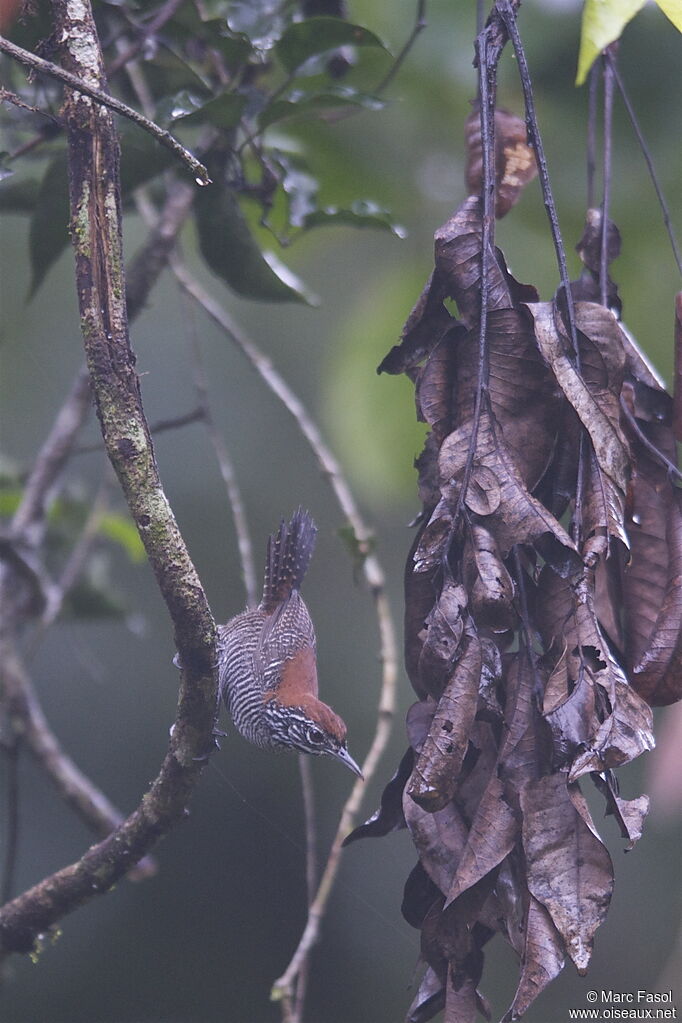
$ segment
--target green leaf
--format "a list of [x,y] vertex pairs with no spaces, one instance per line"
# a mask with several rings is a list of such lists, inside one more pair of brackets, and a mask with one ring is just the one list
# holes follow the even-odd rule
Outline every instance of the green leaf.
[[263,51],[270,50],[276,43],[280,37],[284,26],[284,20],[281,13],[283,6],[280,0],[236,0],[230,4],[230,10],[227,20],[229,28],[234,32],[241,33],[247,37],[256,48]]
[[682,32],[682,0],[655,0],[658,6],[680,32]]
[[406,229],[393,221],[389,211],[370,200],[357,200],[348,208],[328,207],[314,211],[306,216],[303,223],[304,229],[337,224],[361,228],[370,227],[389,231],[401,239],[406,236]]
[[20,213],[24,214],[33,212],[38,197],[40,186],[38,181],[34,179],[14,180],[5,180],[0,186],[0,212],[15,213]]
[[149,134],[131,123],[120,121],[119,126],[121,141],[121,159],[120,164],[121,186],[124,198],[138,187],[152,179],[172,165],[177,165],[177,160],[167,148],[162,146]]
[[93,555],[89,559],[84,572],[74,587],[67,593],[64,606],[65,615],[79,619],[125,618],[128,608],[112,584],[109,559],[101,555]]
[[45,278],[49,270],[59,257],[68,244],[69,200],[66,152],[60,152],[48,166],[41,182],[29,229],[29,253],[32,277],[29,292],[29,298],[33,297]]
[[19,488],[6,489],[0,490],[0,517],[10,517],[14,515],[19,506],[24,492]]
[[[195,212],[201,252],[211,270],[237,293],[245,297],[271,301],[294,301],[314,304],[313,298],[302,283],[272,255],[262,253],[251,232],[232,190],[225,186],[214,184],[198,191],[195,200]],[[219,181],[218,177],[212,173],[213,181]]]
[[132,520],[126,515],[111,512],[103,515],[99,521],[99,532],[123,548],[133,563],[142,563],[146,558],[146,553],[138,532]]
[[172,114],[172,120],[180,121],[184,124],[207,123],[222,129],[229,129],[235,127],[239,122],[247,102],[247,98],[244,94],[234,93],[225,93],[205,102],[195,100],[193,108],[183,112]]
[[385,103],[377,97],[358,92],[350,88],[340,86],[321,93],[293,92],[285,99],[277,100],[265,107],[258,117],[260,127],[264,128],[276,122],[295,116],[314,113],[318,111],[323,112],[350,106],[373,110],[384,108]]
[[316,17],[293,24],[288,27],[275,47],[276,54],[286,71],[292,73],[311,57],[344,46],[369,46],[387,49],[378,36],[361,26],[334,17]]
[[[581,37],[576,85],[582,85],[594,61],[605,48],[620,37],[625,26],[644,5],[647,0],[585,0],[582,21]],[[679,0],[676,5],[680,7]]]

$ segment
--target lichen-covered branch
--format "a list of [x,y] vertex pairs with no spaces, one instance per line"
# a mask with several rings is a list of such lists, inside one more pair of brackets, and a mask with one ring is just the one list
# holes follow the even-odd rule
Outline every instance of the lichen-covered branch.
[[[110,112],[81,92],[67,92],[63,115],[68,132],[72,237],[76,256],[77,287],[82,330],[93,393],[107,452],[121,485],[170,614],[183,667],[177,719],[166,756],[158,776],[138,807],[108,838],[89,849],[77,863],[71,864],[14,899],[0,911],[0,954],[31,949],[37,936],[81,904],[107,890],[139,861],[172,824],[181,819],[202,767],[202,758],[211,747],[216,704],[215,627],[203,590],[163,490],[142,405],[134,355],[129,341],[122,261],[118,142]],[[90,5],[80,0],[55,0],[52,6],[63,66],[91,87],[100,90],[104,84],[102,58]]]
[[[100,104],[127,118],[152,135],[184,163],[200,185],[208,185],[211,181],[203,164],[175,139],[173,135],[129,106],[107,93],[89,77],[85,77],[89,69],[84,67],[85,74],[75,73],[43,59],[0,36],[0,51],[25,66],[59,80],[72,89],[77,90],[84,96],[94,99]],[[78,9],[74,8],[74,22],[80,13]]]

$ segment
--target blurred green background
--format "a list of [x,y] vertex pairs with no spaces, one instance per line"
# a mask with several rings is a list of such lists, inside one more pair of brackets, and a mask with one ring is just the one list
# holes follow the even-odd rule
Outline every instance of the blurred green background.
[[[400,625],[402,568],[417,507],[413,463],[422,439],[407,380],[375,375],[375,366],[395,341],[431,267],[433,232],[464,198],[462,126],[476,87],[472,65],[475,4],[440,2],[429,5],[427,26],[389,92],[387,109],[331,123],[299,124],[294,132],[311,151],[334,202],[364,195],[390,207],[409,235],[339,229],[311,233],[282,255],[322,299],[319,308],[261,305],[236,299],[204,273],[202,278],[274,361],[320,423],[375,531],[396,620]],[[126,883],[63,921],[63,934],[34,962],[14,957],[6,974],[0,1017],[4,1023],[272,1023],[280,1018],[268,991],[289,961],[306,918],[301,799],[295,757],[274,759],[230,733],[203,776],[188,819],[158,847],[159,875],[143,884]],[[374,608],[337,533],[344,521],[296,426],[226,339],[185,303],[166,276],[132,330],[149,421],[193,409],[189,339],[196,330],[204,347],[215,416],[231,450],[246,503],[260,571],[266,535],[300,502],[311,509],[321,529],[305,592],[317,625],[322,694],[348,721],[351,753],[361,761],[371,741],[380,676]],[[99,624],[65,623],[50,631],[31,663],[45,711],[67,751],[122,809],[132,809],[159,767],[174,714],[177,682],[170,625],[150,572],[111,550],[111,574],[130,611],[126,621]],[[403,883],[416,858],[406,831],[349,848],[313,960],[308,1023],[390,1023],[402,1019],[414,992],[418,937],[399,915]],[[626,857],[612,821],[603,822],[616,867],[616,891],[587,979],[568,967],[526,1016],[529,1023],[564,1023],[569,1008],[584,1008],[588,989],[660,989],[662,975],[682,977],[679,932],[682,903],[679,876],[682,820],[654,808],[640,844]],[[0,448],[20,465],[29,465],[81,360],[71,256],[65,253],[33,301],[25,303],[29,277],[26,219],[6,215],[1,225],[2,299]],[[581,4],[526,0],[520,16],[571,272],[579,270],[573,246],[581,234],[585,204],[586,89],[574,89]],[[612,214],[623,235],[623,253],[613,268],[629,327],[668,379],[672,368],[673,298],[680,284],[643,160],[617,103]],[[245,604],[230,513],[214,457],[200,424],[158,437],[156,447],[162,478],[219,621]],[[658,10],[649,6],[625,29],[619,63],[645,130],[678,228],[682,229],[682,177],[680,173],[682,39]],[[92,837],[55,798],[43,775],[22,758],[18,891],[79,856]],[[557,274],[537,181],[499,229],[498,240],[516,277],[552,297]],[[320,855],[324,856],[352,780],[338,764],[314,760]],[[413,3],[351,2],[351,18],[375,30],[396,53],[412,27]],[[499,1019],[514,994],[515,958],[499,939],[490,947],[482,985]],[[389,752],[366,794],[362,814],[369,817],[405,746],[403,719],[413,695],[401,671],[398,716]],[[72,487],[91,497],[105,469],[101,454],[75,459],[68,471]],[[522,111],[515,64],[507,52],[500,73],[499,104]],[[637,795],[660,753],[622,772],[623,795]],[[145,233],[133,216],[126,218],[126,250],[132,255]],[[196,242],[190,232],[183,241],[190,264]],[[93,419],[86,438],[98,437]]]

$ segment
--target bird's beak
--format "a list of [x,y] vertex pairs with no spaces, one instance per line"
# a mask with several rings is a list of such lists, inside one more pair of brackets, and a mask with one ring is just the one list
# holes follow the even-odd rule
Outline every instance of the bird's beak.
[[333,755],[343,763],[351,770],[362,779],[365,780],[361,770],[344,746],[339,748]]

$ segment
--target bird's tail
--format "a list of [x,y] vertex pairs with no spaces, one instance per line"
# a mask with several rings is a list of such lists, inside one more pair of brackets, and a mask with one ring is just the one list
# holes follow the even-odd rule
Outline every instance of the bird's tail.
[[263,596],[261,607],[268,612],[273,610],[287,600],[293,590],[300,588],[314,550],[317,528],[310,514],[300,506],[287,524],[283,519],[277,532],[269,537],[267,551]]

